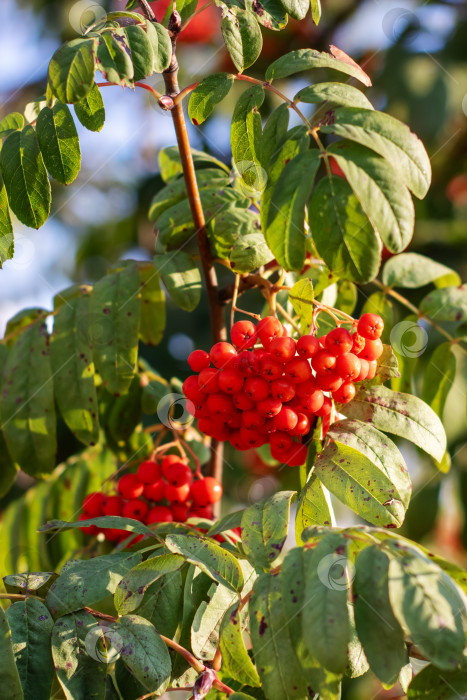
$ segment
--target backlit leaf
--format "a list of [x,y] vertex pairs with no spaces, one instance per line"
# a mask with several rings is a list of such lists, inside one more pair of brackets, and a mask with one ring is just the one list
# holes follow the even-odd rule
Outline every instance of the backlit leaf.
[[86,97],[94,84],[95,55],[97,40],[92,38],[78,38],[64,44],[55,52],[49,64],[48,78],[54,94],[62,103],[75,103]]
[[80,169],[81,161],[81,156],[78,136],[72,115],[67,105],[57,101],[52,108],[44,107],[39,114],[36,124],[36,133],[46,168],[55,179],[65,185],[70,184],[76,177]]

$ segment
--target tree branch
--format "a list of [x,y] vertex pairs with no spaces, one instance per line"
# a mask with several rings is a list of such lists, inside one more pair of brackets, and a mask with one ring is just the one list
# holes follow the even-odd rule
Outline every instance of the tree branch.
[[144,16],[149,20],[153,22],[157,22],[157,20],[155,15],[151,7],[147,1],[148,0],[138,0],[138,2],[140,6]]

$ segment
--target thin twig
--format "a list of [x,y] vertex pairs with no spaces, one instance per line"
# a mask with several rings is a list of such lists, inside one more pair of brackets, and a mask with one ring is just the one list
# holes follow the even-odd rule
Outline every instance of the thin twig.
[[[141,82],[135,82],[133,86],[142,88],[148,91],[159,101],[163,97],[156,89],[149,85]],[[123,87],[117,83],[107,82],[102,82],[95,84],[99,87],[116,86]]]

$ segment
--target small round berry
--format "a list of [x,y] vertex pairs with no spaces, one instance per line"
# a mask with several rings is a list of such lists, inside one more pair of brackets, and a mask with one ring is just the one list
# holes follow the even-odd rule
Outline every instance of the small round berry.
[[261,415],[255,410],[251,410],[242,413],[242,426],[248,429],[258,430],[264,425],[265,421],[265,417]]
[[169,483],[165,484],[164,495],[166,499],[169,503],[177,502],[178,503],[183,503],[187,501],[190,495],[190,484],[188,483],[178,487]]
[[234,369],[229,367],[223,369],[219,372],[218,379],[219,388],[226,393],[231,394],[236,394],[242,390],[244,382],[244,378],[239,372]]
[[193,501],[196,506],[207,506],[220,500],[222,496],[222,485],[214,478],[209,476],[202,479],[200,479],[194,482],[191,487],[191,494]]
[[119,496],[105,496],[102,503],[102,514],[109,516],[121,516],[122,513],[123,501]]
[[[90,535],[94,535],[98,533],[98,529],[95,525],[91,525],[89,526],[85,526],[78,528],[85,534]],[[84,514],[79,515],[78,520],[80,521],[89,520],[91,516],[83,513]]]
[[146,517],[146,524],[149,525],[154,523],[167,522],[173,522],[173,516],[171,511],[168,507],[164,506],[153,506],[149,511]]
[[234,367],[242,377],[248,377],[258,374],[259,369],[260,357],[257,351],[244,350],[238,354],[234,362]]
[[281,410],[274,418],[274,425],[278,431],[286,431],[293,430],[297,424],[298,420],[297,413],[293,409],[286,406],[282,406]]
[[287,362],[295,356],[296,348],[296,343],[292,338],[285,336],[272,339],[268,347],[268,351],[276,358],[283,362]]
[[118,490],[120,494],[123,498],[130,499],[137,498],[142,495],[144,488],[144,484],[142,484],[140,480],[136,474],[125,474],[119,479],[118,484]]
[[122,513],[123,517],[135,519],[141,521],[143,521],[148,511],[148,506],[146,502],[140,499],[132,499],[123,505]]
[[339,403],[344,404],[349,402],[355,397],[356,391],[355,385],[351,382],[345,382],[335,391],[332,392],[332,397],[335,401]]
[[109,528],[110,529],[105,529],[104,533],[106,541],[121,541],[129,536],[130,533],[126,531],[121,529]]
[[326,348],[335,355],[338,356],[351,351],[353,342],[352,336],[349,331],[340,327],[335,329],[334,329],[327,334],[326,341]]
[[227,424],[230,429],[239,429],[242,424],[242,420],[243,412],[239,410],[234,410],[228,417]]
[[172,503],[170,508],[173,518],[174,522],[185,522],[188,517],[188,508],[185,504],[179,503]]
[[314,377],[309,377],[311,378],[304,382],[296,384],[296,395],[300,397],[310,395],[316,391],[316,383]]
[[244,390],[245,394],[253,401],[256,402],[264,400],[269,394],[269,385],[267,381],[263,378],[259,377],[250,377],[245,380]]
[[257,402],[256,407],[257,411],[262,415],[266,417],[271,418],[278,414],[282,408],[282,404],[280,400],[269,397]]
[[212,393],[208,395],[207,401],[207,405],[209,410],[212,415],[227,414],[233,410],[233,402],[230,396],[226,394],[218,392],[220,393]]
[[335,367],[336,363],[336,356],[327,349],[321,349],[315,356],[311,361],[312,366],[314,370],[318,373],[323,373],[327,371],[333,371]]
[[293,443],[292,438],[287,432],[275,432],[270,436],[269,441],[270,445],[278,450],[287,451],[291,449]]
[[270,445],[271,454],[272,458],[283,464],[285,464],[289,455],[290,447],[285,448],[281,448],[273,444]]
[[180,455],[172,454],[167,454],[162,460],[161,464],[161,468],[162,474],[166,479],[171,472],[173,465],[178,464],[186,465],[186,461]]
[[369,369],[370,369],[368,360],[362,359],[364,358],[359,358],[360,362],[360,370],[359,374],[354,381],[359,382],[364,380],[368,378]]
[[289,431],[290,435],[295,436],[301,436],[305,435],[309,432],[310,428],[310,421],[308,417],[303,413],[297,412],[297,423],[294,429]]
[[250,449],[249,445],[245,443],[240,430],[232,430],[229,440],[230,444],[238,451],[242,451]]
[[237,357],[237,353],[234,347],[229,343],[222,341],[213,345],[209,353],[210,359],[214,366],[219,369],[223,368],[230,363]]
[[185,396],[196,404],[200,400],[204,400],[204,396],[199,387],[199,379],[197,375],[191,375],[183,382],[182,389]]
[[324,400],[322,405],[321,408],[315,411],[315,415],[320,417],[324,417],[329,415],[331,413],[332,407],[332,400],[329,396],[324,396]]
[[297,444],[292,450],[287,459],[287,465],[291,467],[301,466],[306,463],[307,455],[307,446],[302,444]]
[[149,484],[144,487],[144,496],[147,500],[152,501],[159,501],[164,498],[165,484],[164,480],[161,479],[156,482],[152,484]]
[[281,402],[286,402],[291,400],[295,395],[296,391],[300,385],[296,385],[289,380],[284,378],[280,378],[272,381],[270,388],[272,397],[281,400]]
[[300,401],[299,408],[308,413],[314,414],[318,415],[318,411],[320,410],[323,405],[325,398],[322,390],[316,389],[312,394],[300,397]]
[[240,431],[241,438],[247,446],[248,444],[248,449],[261,447],[266,441],[265,435],[257,430],[242,427]]
[[218,378],[219,370],[212,368],[208,368],[202,370],[199,375],[198,379],[199,391],[206,393],[215,393],[219,391]]
[[364,313],[358,322],[357,330],[360,335],[366,339],[373,340],[379,339],[381,337],[384,327],[384,321],[379,315],[371,313]]
[[360,375],[361,362],[359,358],[352,353],[346,353],[338,357],[336,363],[336,372],[346,381],[355,379]]
[[353,343],[352,346],[351,352],[356,355],[359,355],[364,348],[365,346],[365,338],[364,338],[357,332],[355,332],[352,336]]
[[232,398],[233,402],[237,409],[243,411],[252,410],[254,407],[254,403],[250,397],[243,391],[233,395]]
[[373,361],[369,361],[369,368],[367,378],[369,380],[373,379],[375,377],[377,369],[377,364],[376,360],[371,360]]
[[137,475],[140,481],[144,484],[154,483],[156,481],[161,478],[161,468],[159,464],[155,461],[151,460],[146,460],[140,464],[137,471]]
[[269,343],[275,338],[281,337],[283,334],[283,326],[277,318],[272,316],[268,316],[260,320],[257,327],[257,334],[263,346],[268,350]]
[[260,360],[260,366],[259,373],[262,377],[268,381],[272,381],[281,377],[283,372],[283,364],[280,360],[275,357],[273,357],[270,353],[266,353]]
[[342,385],[343,381],[341,376],[335,372],[326,372],[325,374],[316,374],[316,384],[317,388],[323,391],[335,391]]
[[191,470],[189,466],[179,462],[172,465],[167,474],[166,478],[169,483],[176,487],[180,487],[191,482],[192,478],[192,474]]
[[311,368],[308,360],[298,357],[291,360],[285,365],[284,372],[285,377],[291,381],[297,383],[309,380],[312,376]]
[[204,518],[212,521],[213,515],[212,507],[210,504],[204,506],[193,504],[190,511],[188,515],[190,517]]
[[244,350],[255,345],[257,334],[255,325],[249,321],[238,321],[231,327],[231,339],[233,344],[236,348]]
[[384,348],[382,342],[379,338],[375,340],[366,340],[365,347],[361,353],[360,352],[360,357],[369,361],[377,360],[383,352]]
[[191,369],[195,372],[199,372],[204,369],[210,367],[210,357],[208,353],[200,349],[195,349],[188,357],[188,363]]
[[306,335],[300,337],[297,341],[296,348],[299,356],[309,359],[315,356],[318,351],[320,347],[319,341],[316,336],[310,335]]
[[95,518],[103,514],[102,507],[105,496],[102,492],[93,492],[86,496],[83,502],[83,509],[87,517]]

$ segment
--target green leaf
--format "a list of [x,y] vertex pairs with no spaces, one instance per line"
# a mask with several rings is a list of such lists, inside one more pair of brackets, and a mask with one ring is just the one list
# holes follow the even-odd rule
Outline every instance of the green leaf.
[[0,679],[1,687],[8,690],[8,700],[23,700],[24,697],[20,680],[14,657],[10,628],[4,611],[0,606]]
[[329,108],[332,106],[342,106],[357,107],[363,109],[374,109],[371,103],[361,90],[345,83],[327,82],[323,82],[308,86],[300,90],[294,97],[294,102],[299,102],[317,104],[324,103],[323,107]]
[[[170,146],[160,150],[158,160],[162,179],[167,183],[183,173],[183,169],[179,151],[177,146]],[[192,148],[191,151],[195,165],[202,163],[208,163],[221,169],[230,177],[230,168],[213,156],[207,153]]]
[[219,73],[210,75],[203,79],[191,94],[188,107],[188,114],[193,124],[198,125],[204,122],[210,115],[213,111],[215,106],[223,100],[229,93],[233,85],[234,79],[233,75],[226,73]]
[[[261,260],[271,259],[271,254],[262,235],[257,232],[260,228],[259,213],[231,205],[219,213],[208,224],[208,237],[212,255],[224,259],[231,259],[232,250],[237,243],[239,244],[238,251],[234,258],[238,258],[241,267],[253,265]],[[258,244],[259,249],[257,254],[254,250],[248,250],[249,245],[243,246],[241,242],[245,239],[252,241],[254,245]],[[262,240],[257,240],[260,235]]]
[[20,131],[15,131],[6,139],[0,152],[0,164],[10,208],[22,223],[33,228],[39,228],[46,220],[50,212],[51,192],[49,180],[34,130],[29,124]]
[[107,669],[107,653],[104,636],[105,632],[91,615],[82,609],[75,613],[69,614],[57,619],[52,631],[52,651],[54,664],[58,679],[67,700],[104,700]]
[[183,579],[180,570],[172,573],[166,578],[160,578],[149,586],[144,596],[143,601],[137,610],[137,614],[149,620],[161,634],[173,638],[179,625],[182,613],[183,599]]
[[126,42],[130,50],[134,72],[133,79],[137,81],[149,76],[153,73],[153,50],[147,32],[141,26],[133,25],[129,25],[124,27],[123,31]]
[[363,647],[371,669],[382,682],[389,685],[396,683],[401,669],[409,662],[403,632],[392,610],[389,595],[388,581],[389,557],[376,546],[370,546],[358,554],[356,561],[354,588],[354,601],[355,617],[358,635]]
[[441,669],[454,670],[462,660],[464,645],[463,618],[465,620],[465,607],[454,585],[446,574],[435,564],[426,557],[394,547],[389,568],[389,592],[392,609],[401,626],[408,629],[410,637],[428,659]]
[[346,141],[341,141],[332,145],[328,150],[339,165],[374,229],[380,236],[388,249],[393,252],[399,252],[405,249],[412,239],[415,220],[415,213],[412,199],[405,185],[401,182],[397,171],[381,157],[365,147]]
[[367,423],[371,422],[376,428],[399,436],[409,440],[440,462],[446,450],[446,435],[441,421],[431,408],[420,399],[409,394],[395,392],[383,386],[373,386],[359,390],[354,400],[342,406],[340,412],[350,418],[355,418]]
[[284,604],[280,578],[271,576],[267,574],[261,574],[255,583],[250,604],[250,631],[252,642],[253,654],[266,697],[270,700],[305,700],[308,696],[306,685],[304,681],[301,668],[296,656],[291,642],[288,624],[288,619]]
[[300,270],[303,266],[306,252],[304,223],[305,217],[305,208],[313,187],[315,177],[321,161],[317,149],[307,151],[298,155],[284,167],[278,179],[271,196],[271,205],[269,209],[265,238],[279,264],[287,270]]
[[[166,554],[150,558],[140,563],[128,572],[119,583],[116,590],[114,598],[114,605],[120,615],[129,613],[136,609],[140,604],[148,587],[161,577],[172,573],[179,570],[184,563],[183,557],[176,554]],[[166,580],[166,585],[170,585],[170,575]]]
[[31,591],[36,590],[46,584],[49,580],[56,575],[52,572],[27,572],[29,573],[7,575],[3,577],[4,583],[10,586],[14,586],[26,591]]
[[138,534],[147,535],[151,537],[155,536],[153,531],[144,524],[134,520],[117,516],[98,516],[100,517],[87,520],[72,522],[68,522],[60,520],[51,520],[42,525],[38,528],[38,532],[58,532],[64,530],[79,528],[86,526],[95,525],[100,528],[105,529],[121,529]]
[[423,387],[421,398],[442,418],[444,407],[449,393],[454,383],[456,375],[456,356],[453,350],[453,345],[449,342],[445,342],[436,347],[424,371]]
[[168,293],[176,304],[185,311],[192,311],[198,306],[201,295],[201,277],[199,269],[197,265],[188,254],[182,251],[176,251],[154,256],[154,265],[158,272],[166,288]]
[[255,63],[261,52],[262,46],[262,34],[255,16],[252,12],[244,10],[235,6],[223,8],[223,15],[221,25],[221,29],[226,47],[235,66],[239,72],[241,72]]
[[375,278],[379,269],[382,246],[380,239],[375,234],[371,225],[347,182],[340,177],[324,177],[318,184],[313,194],[309,207],[311,232],[318,251],[332,272],[341,277],[358,282],[366,282]]
[[316,475],[312,472],[307,482],[302,490],[299,494],[297,505],[297,512],[295,524],[295,534],[297,543],[301,546],[302,542],[301,534],[306,528],[315,525],[330,525],[332,522],[332,518],[322,484]]
[[[312,19],[316,26],[317,25],[318,25],[321,18],[321,0],[311,0],[311,5]],[[324,698],[323,698],[323,700],[328,700]]]
[[133,86],[134,69],[129,50],[124,33],[124,29],[119,29],[111,32],[103,32],[99,37],[96,59],[96,66],[101,72],[105,80],[122,86]]
[[6,189],[0,173],[0,270],[5,261],[12,258],[14,254],[14,243],[13,228],[10,215],[8,199]]
[[228,514],[219,519],[208,531],[208,536],[213,537],[217,534],[228,531],[234,528],[241,526],[241,520],[244,512],[243,508],[242,510],[238,510]]
[[246,555],[254,566],[258,569],[270,569],[281,552],[286,540],[289,522],[291,502],[296,493],[292,491],[283,491],[275,494],[271,497],[263,499],[255,503],[244,511],[241,522],[242,532],[242,546]]
[[382,281],[386,286],[393,287],[415,288],[424,286],[432,282],[438,287],[443,287],[460,284],[461,282],[458,273],[446,266],[425,256],[415,253],[403,253],[403,254],[390,258],[384,265],[382,273]]
[[141,317],[139,335],[142,341],[149,345],[157,345],[162,339],[164,332],[166,320],[165,296],[161,287],[159,277],[153,266],[144,264],[139,266],[141,282]]
[[467,692],[467,671],[464,665],[461,669],[452,671],[441,670],[431,665],[427,665],[417,674],[410,684],[408,691],[408,700],[444,700],[464,697]]
[[105,112],[104,103],[99,89],[95,83],[88,94],[82,99],[74,104],[76,116],[84,127],[91,131],[99,132],[102,128],[105,121]]
[[288,18],[282,2],[279,0],[245,0],[245,9],[253,13],[260,24],[268,29],[275,31],[279,31],[287,25]]
[[303,71],[318,68],[330,68],[351,76],[355,78],[367,86],[371,86],[371,81],[368,75],[364,72],[362,68],[343,52],[335,49],[332,45],[330,50],[338,54],[338,58],[325,52],[320,52],[313,49],[302,49],[291,52],[282,56],[271,64],[266,71],[266,81],[278,80]]
[[48,107],[44,107],[39,114],[36,125],[36,134],[46,167],[50,174],[59,182],[66,185],[71,183],[76,177],[81,167],[81,156],[78,136],[72,115],[67,105],[57,101],[52,109]]
[[70,561],[59,577],[50,587],[46,600],[47,605],[54,615],[62,615],[94,604],[115,593],[118,584],[128,571],[141,561],[141,555],[137,553],[126,552],[99,556],[89,560],[74,560]]
[[310,0],[281,0],[281,4],[285,10],[292,18],[296,20],[300,20],[304,19],[309,10],[310,6]]
[[276,153],[279,146],[286,138],[290,115],[287,103],[281,103],[278,107],[271,112],[264,126],[261,152],[262,162],[262,166],[267,169],[271,160]]
[[250,166],[254,165],[259,166],[261,162],[262,128],[259,108],[264,100],[264,90],[262,86],[252,85],[240,97],[233,112],[230,138],[233,159],[246,186],[255,186],[257,177]]
[[309,333],[312,324],[314,293],[313,284],[309,278],[302,278],[295,283],[289,293],[289,299],[296,313],[300,317],[301,329],[302,333]]
[[467,284],[456,287],[451,286],[435,290],[426,296],[419,305],[419,310],[426,315],[439,321],[463,322],[467,320]]
[[12,133],[23,128],[24,124],[24,118],[20,113],[15,112],[8,114],[0,120],[0,140],[6,137]]
[[[151,221],[155,221],[169,208],[187,199],[187,192],[185,182],[183,178],[169,180],[169,184],[160,189],[152,199],[148,215]],[[196,176],[197,181],[200,192],[207,189],[212,189],[216,188],[221,189],[229,186],[229,179],[225,173],[216,168],[207,168],[197,171]]]
[[[161,73],[169,67],[172,55],[172,46],[170,37],[166,28],[158,23],[154,23],[148,20],[146,23],[147,34],[152,47],[153,55],[153,71],[157,73]],[[181,15],[183,15],[183,8],[180,9]]]
[[91,296],[90,312],[93,326],[88,331],[92,335],[95,364],[105,387],[110,393],[121,394],[127,391],[136,371],[138,347],[138,337],[141,311],[140,290],[140,278],[137,265],[125,265],[122,269],[109,273],[95,284]]
[[237,239],[231,250],[230,257],[231,267],[238,273],[250,272],[267,263],[274,259],[274,256],[268,247],[261,233],[251,233]]
[[120,656],[124,663],[130,671],[147,690],[159,695],[163,694],[169,683],[171,672],[171,660],[166,646],[152,624],[148,620],[136,615],[129,615],[121,618],[110,627],[117,636],[121,645]]
[[14,653],[19,675],[25,698],[34,698],[34,700],[50,700],[54,670],[50,646],[50,636],[54,623],[47,607],[39,600],[32,598],[28,598],[23,601],[15,602],[7,609],[6,614],[11,631]]
[[[28,123],[32,124],[38,117],[40,112],[44,107],[48,106],[48,96],[43,95],[27,103],[24,109],[24,117]],[[47,86],[47,90],[51,93],[50,86]]]
[[97,39],[78,38],[64,44],[55,52],[50,62],[48,70],[48,79],[54,95],[63,103],[74,103],[84,99],[94,85],[94,64]]
[[[177,5],[177,10],[180,14],[182,23],[183,23],[193,15],[196,10],[197,6],[197,0],[179,0],[179,3]],[[172,12],[172,6],[168,5],[163,20],[164,27],[168,24],[169,19]]]
[[165,541],[169,550],[175,553],[183,555],[186,560],[196,565],[205,573],[214,580],[225,585],[233,591],[241,591],[244,583],[242,570],[236,558],[229,552],[207,537],[191,535],[168,535]]
[[332,133],[338,136],[355,141],[373,150],[388,160],[391,165],[397,164],[397,172],[402,182],[419,198],[423,198],[427,193],[431,180],[431,164],[422,142],[406,125],[388,114],[373,110],[363,110],[351,107],[337,108],[334,113],[333,124],[320,128],[325,133]]
[[222,655],[223,667],[228,676],[242,684],[256,687],[260,687],[260,680],[256,669],[246,649],[243,634],[247,626],[247,617],[246,612],[239,611],[238,601],[226,612],[223,618],[220,629],[220,648]]
[[10,454],[15,462],[25,471],[32,476],[39,477],[52,471],[55,465],[56,441],[56,423],[48,333],[44,322],[38,322],[22,332],[10,350],[4,366],[3,375],[1,411],[2,429]]

